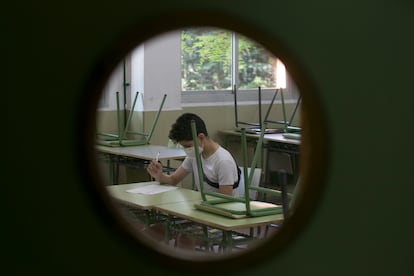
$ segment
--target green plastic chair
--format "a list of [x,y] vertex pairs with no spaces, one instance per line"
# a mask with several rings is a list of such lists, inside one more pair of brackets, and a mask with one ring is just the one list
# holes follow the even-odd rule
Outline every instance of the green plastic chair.
[[[289,121],[287,118],[285,103],[283,93],[280,89],[276,89],[270,104],[268,108],[264,119],[264,123],[269,123],[273,124],[282,125],[282,129],[284,133],[289,134],[297,134],[301,131],[301,127],[295,127],[291,125],[296,114],[297,110],[301,103],[302,97],[302,95],[300,95],[296,102],[295,106],[290,115]],[[281,102],[282,110],[283,120],[270,120],[269,118],[270,112],[272,108],[279,91],[280,91]],[[290,138],[291,137],[296,139],[297,135],[290,135],[290,137],[286,137],[286,138]]]
[[[257,143],[254,157],[251,166],[247,166],[247,150],[246,133],[243,128],[241,132],[243,160],[244,162],[243,171],[245,178],[244,184],[245,186],[245,192],[243,197],[237,197],[214,192],[204,191],[203,182],[203,177],[200,153],[198,149],[198,142],[195,122],[191,121],[192,134],[194,143],[200,188],[202,199],[200,203],[195,204],[195,208],[205,211],[233,218],[254,217],[279,214],[283,214],[283,206],[267,202],[259,201],[250,199],[249,192],[252,190],[262,193],[273,195],[281,196],[281,191],[251,185],[254,171],[263,143],[264,130],[266,126],[263,123],[261,134]],[[248,167],[250,167],[250,173],[248,173]]]
[[[168,95],[164,94],[163,98],[155,117],[149,132],[129,131],[131,121],[135,107],[139,92],[136,93],[131,110],[126,123],[125,127],[121,131],[120,109],[119,104],[119,91],[116,95],[117,103],[117,116],[118,134],[104,133],[97,133],[98,138],[97,140],[97,144],[107,146],[135,146],[146,145],[150,143],[150,140],[155,130],[156,126],[167,96]],[[137,135],[145,139],[127,139],[128,135]]]

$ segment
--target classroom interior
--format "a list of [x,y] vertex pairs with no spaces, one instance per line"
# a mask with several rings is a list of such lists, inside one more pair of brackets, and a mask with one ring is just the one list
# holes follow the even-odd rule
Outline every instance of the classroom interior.
[[[148,133],[155,123],[155,127],[148,144],[175,147],[168,138],[169,132],[177,117],[184,113],[195,113],[205,121],[210,137],[233,155],[238,165],[242,167],[244,163],[240,137],[227,134],[223,131],[235,131],[239,133],[241,128],[249,129],[253,127],[244,123],[265,123],[268,130],[283,133],[283,125],[274,121],[290,120],[289,125],[298,128],[298,136],[301,125],[300,91],[287,70],[279,78],[284,80],[285,86],[283,91],[277,87],[264,90],[257,88],[239,92],[237,101],[233,91],[222,96],[221,101],[196,102],[190,95],[185,99],[181,90],[180,71],[177,70],[180,63],[180,29],[151,39],[136,47],[114,70],[103,90],[96,115],[97,144],[106,139],[101,133],[119,134],[119,124],[124,128],[127,123],[131,132]],[[265,186],[280,190],[279,180],[277,172],[281,170],[288,172],[287,191],[293,193],[299,173],[299,152],[295,153],[295,158],[285,152],[269,151],[262,145],[260,157],[257,161],[256,168],[261,168],[259,186]],[[128,184],[152,181],[146,170],[146,166],[136,167],[122,165],[118,168],[116,184]],[[113,164],[99,155],[97,159],[104,184],[111,186],[113,174],[112,169]],[[247,143],[247,162],[250,166],[256,151],[256,143]],[[254,199],[281,205],[281,196],[260,197],[257,193]],[[194,180],[191,173],[177,186],[194,190]],[[132,224],[140,216],[121,207],[121,212]],[[174,169],[181,165],[182,159],[177,160],[169,160],[168,167]],[[263,225],[254,235],[262,237],[269,227]],[[145,140],[143,136],[131,134],[124,139]],[[290,141],[300,145],[300,138]],[[138,229],[142,229],[142,225],[138,224]],[[257,138],[249,140],[255,142]],[[277,232],[271,229],[270,233]],[[240,245],[235,250],[240,250]],[[259,136],[257,131],[254,135]]]
[[[250,89],[246,100],[237,100],[237,110],[238,118],[235,118],[235,104],[233,92],[221,97],[219,102],[213,98],[207,101],[193,100],[191,95],[182,100],[181,80],[179,67],[180,61],[180,31],[173,31],[153,38],[139,46],[126,56],[124,60],[115,68],[102,93],[96,116],[96,133],[118,133],[117,111],[116,104],[116,91],[120,96],[120,123],[123,127],[130,114],[134,99],[138,91],[137,102],[131,118],[130,131],[148,132],[152,126],[165,93],[166,99],[150,142],[156,145],[168,145],[169,141],[168,136],[169,131],[176,118],[183,113],[195,113],[205,120],[210,136],[221,145],[225,144],[226,136],[219,131],[226,130],[236,130],[236,121],[251,122],[258,123],[260,118],[259,111],[261,107],[261,120],[267,115],[269,120],[283,120],[283,110],[281,104],[280,94],[276,94],[276,99],[270,108],[270,104],[276,89],[269,89],[262,93],[262,98],[260,103],[257,89]],[[285,101],[286,114],[289,118],[297,104],[300,92],[294,81],[287,72],[286,80]],[[133,181],[134,172],[123,171],[121,182],[127,183]],[[300,108],[298,108],[291,123],[292,126],[300,126]],[[237,160],[241,165],[240,149],[230,144],[231,150]],[[280,124],[267,123],[269,128],[281,128]],[[133,139],[141,139],[142,137],[136,135]],[[125,100],[126,108],[121,108]],[[246,128],[252,127],[245,124]],[[123,83],[127,83],[126,88]]]

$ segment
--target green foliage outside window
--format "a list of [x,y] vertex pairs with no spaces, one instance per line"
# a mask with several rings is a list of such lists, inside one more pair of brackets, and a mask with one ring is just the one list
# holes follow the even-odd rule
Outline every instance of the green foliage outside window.
[[193,29],[183,30],[181,37],[181,58],[182,90],[218,90],[231,89],[231,33],[217,30]]
[[[232,90],[232,32],[216,29],[194,28],[183,30],[181,36],[181,67],[182,91],[224,90]],[[239,36],[238,43],[238,77],[239,81],[238,85],[239,89],[256,88],[260,86],[263,88],[273,88],[275,81],[274,75],[275,57],[265,50],[264,48],[243,36]]]
[[239,85],[240,89],[257,88],[259,85],[263,88],[275,88],[275,74],[276,58],[261,46],[246,37],[239,36],[238,43],[238,67]]

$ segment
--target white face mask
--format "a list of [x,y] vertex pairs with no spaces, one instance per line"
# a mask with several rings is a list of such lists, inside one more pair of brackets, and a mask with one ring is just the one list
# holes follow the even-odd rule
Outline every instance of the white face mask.
[[[195,151],[194,147],[189,147],[187,148],[183,148],[183,149],[188,157],[190,157],[194,158],[195,156]],[[201,154],[203,150],[203,148],[201,147],[199,147],[199,153]]]

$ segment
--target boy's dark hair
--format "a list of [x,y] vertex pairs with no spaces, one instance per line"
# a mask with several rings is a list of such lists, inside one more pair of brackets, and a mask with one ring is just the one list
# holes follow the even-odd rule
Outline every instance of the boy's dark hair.
[[175,123],[173,124],[168,136],[171,140],[175,142],[184,141],[193,141],[191,126],[191,121],[193,120],[195,121],[197,134],[203,133],[206,137],[208,134],[204,121],[200,117],[195,114],[191,113],[185,113],[178,117]]

